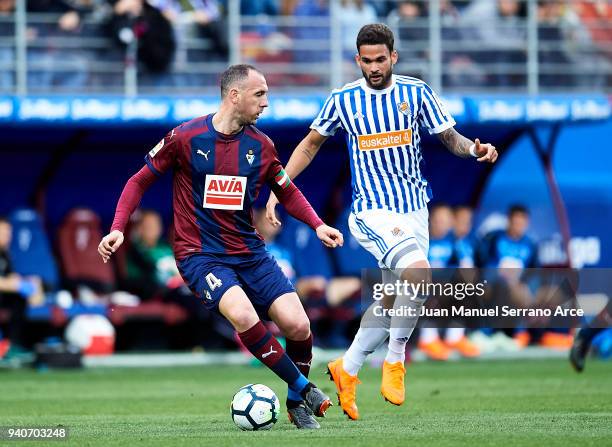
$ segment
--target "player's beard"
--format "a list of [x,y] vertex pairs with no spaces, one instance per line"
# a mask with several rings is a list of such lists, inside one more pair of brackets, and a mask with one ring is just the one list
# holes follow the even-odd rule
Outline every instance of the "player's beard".
[[240,120],[239,121],[240,125],[244,127],[244,126],[255,125],[259,116],[255,115],[253,116],[242,116]]
[[367,85],[371,88],[377,90],[381,90],[388,87],[392,74],[392,70],[390,70],[386,73],[382,73],[381,75],[382,77],[380,81],[376,85],[372,84],[370,78],[364,70],[362,70],[362,74],[363,76],[366,80]]
[[260,114],[256,114],[248,116],[243,115],[241,121],[242,126],[255,125],[257,121],[260,117],[261,113]]

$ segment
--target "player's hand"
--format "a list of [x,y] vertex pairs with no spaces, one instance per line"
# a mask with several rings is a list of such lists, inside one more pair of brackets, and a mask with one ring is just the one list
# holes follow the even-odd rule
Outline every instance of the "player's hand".
[[276,215],[275,208],[279,201],[275,194],[272,191],[266,204],[266,218],[272,226],[277,227],[281,225],[281,223],[278,219]]
[[323,224],[316,228],[316,232],[317,236],[322,242],[326,246],[331,248],[335,248],[343,245],[343,237],[342,233],[338,230],[332,227]]
[[107,263],[111,256],[122,244],[124,240],[124,237],[122,232],[118,230],[114,230],[103,238],[100,243],[98,247],[98,251],[102,258],[105,264]]
[[477,137],[474,144],[475,146],[474,153],[478,156],[477,161],[480,162],[486,162],[493,163],[497,160],[498,156],[497,150],[493,145],[486,143],[480,143],[480,141]]

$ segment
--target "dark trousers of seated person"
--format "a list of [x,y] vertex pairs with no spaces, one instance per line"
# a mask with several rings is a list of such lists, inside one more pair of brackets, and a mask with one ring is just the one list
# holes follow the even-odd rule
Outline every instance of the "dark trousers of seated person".
[[3,323],[3,329],[4,337],[10,340],[12,344],[24,346],[26,342],[25,337],[26,312],[27,304],[27,300],[22,297],[18,294],[10,293],[0,293],[0,309],[6,310],[10,313],[8,321],[9,322]]

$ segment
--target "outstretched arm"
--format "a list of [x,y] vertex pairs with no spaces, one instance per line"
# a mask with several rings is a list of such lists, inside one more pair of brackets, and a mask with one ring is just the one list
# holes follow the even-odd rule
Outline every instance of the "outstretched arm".
[[298,145],[293,152],[285,168],[285,171],[289,176],[292,179],[296,178],[311,162],[318,152],[321,146],[329,137],[321,135],[318,131],[312,129]]
[[493,145],[486,143],[482,144],[478,138],[474,142],[457,132],[454,127],[452,127],[442,132],[437,134],[438,138],[443,142],[450,152],[460,157],[466,158],[472,156],[478,157],[477,161],[493,163],[497,160],[498,156],[496,149]]
[[[293,152],[285,168],[285,171],[290,179],[294,179],[309,165],[318,152],[321,146],[328,138],[328,136],[324,136],[315,130],[311,130],[307,136],[300,142]],[[280,221],[276,218],[275,208],[279,201],[275,194],[270,194],[266,207],[266,217],[271,224],[275,226],[280,225]]]
[[103,238],[98,247],[98,251],[105,263],[109,260],[110,256],[120,247],[124,239],[123,233],[131,215],[139,204],[144,193],[157,177],[153,172],[150,167],[146,165],[127,181],[119,200],[110,233]]

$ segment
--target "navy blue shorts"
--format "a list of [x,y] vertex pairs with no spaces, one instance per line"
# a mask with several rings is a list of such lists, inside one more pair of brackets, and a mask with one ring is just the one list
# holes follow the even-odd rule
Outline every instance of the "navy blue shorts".
[[242,288],[260,315],[267,316],[270,305],[283,294],[295,292],[295,288],[284,274],[274,258],[267,252],[252,255],[232,256],[213,256],[201,253],[192,255],[177,263],[181,275],[192,292],[200,299],[209,310],[218,311],[219,302],[224,293],[232,286],[238,286]]

